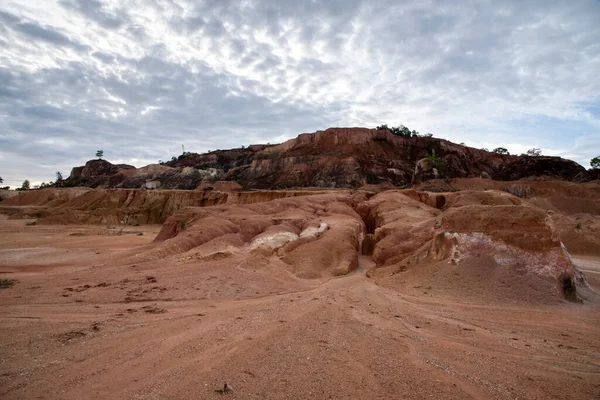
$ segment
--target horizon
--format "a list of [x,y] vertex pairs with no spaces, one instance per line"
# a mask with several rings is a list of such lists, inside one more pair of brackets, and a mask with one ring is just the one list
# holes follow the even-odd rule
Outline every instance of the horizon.
[[596,39],[600,36],[600,1],[509,1],[494,5],[473,0],[454,5],[432,0],[420,3],[364,0],[320,2],[224,1],[143,2],[144,6],[116,1],[55,0],[33,5],[20,0],[0,3],[0,174],[4,186],[19,187],[26,178],[33,185],[55,180],[56,170],[67,176],[74,167],[94,158],[96,150],[103,149],[107,161],[140,167],[181,154],[181,148],[198,153],[262,143],[281,143],[300,134],[340,126],[406,125],[410,129],[478,149],[503,147],[518,155],[536,146],[544,156],[557,156],[575,161],[587,169],[600,151],[600,49]]

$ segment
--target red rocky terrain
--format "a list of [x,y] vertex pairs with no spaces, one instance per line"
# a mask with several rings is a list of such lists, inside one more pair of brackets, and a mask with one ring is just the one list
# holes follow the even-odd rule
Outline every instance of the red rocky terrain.
[[[445,178],[470,178],[483,176],[504,181],[535,177],[582,181],[598,179],[592,171],[587,171],[575,162],[557,157],[539,156],[535,157],[504,155],[455,144],[446,140],[426,137],[408,137],[396,136],[385,130],[358,128],[331,128],[324,131],[306,133],[279,145],[254,145],[247,148],[214,151],[206,154],[189,154],[162,165],[150,165],[139,169],[126,165],[114,165],[104,160],[91,160],[85,166],[74,168],[66,182],[70,185],[110,188],[135,188],[194,189],[203,184],[219,181],[234,181],[246,189],[279,189],[303,187],[338,188],[358,188],[367,185],[386,183],[392,187],[405,187],[434,177]],[[438,156],[444,165],[417,164],[421,160],[433,155]]]
[[[503,399],[587,399],[600,397],[600,185],[548,180],[497,181],[475,177],[415,182],[412,189],[375,192],[363,190],[246,191],[226,183],[191,191],[165,190],[65,188],[28,191],[1,202],[0,237],[0,398],[89,399],[217,398],[226,381],[233,389],[227,396],[240,399],[386,398]],[[290,156],[311,143],[315,135],[261,150]],[[492,175],[507,169],[490,157],[478,164]],[[266,158],[247,169],[270,168],[281,160]],[[341,155],[350,138],[340,133],[337,144]],[[272,179],[285,183],[292,166]],[[475,157],[483,152],[465,149],[466,157]],[[453,157],[453,150],[443,155],[449,166]],[[525,160],[501,157],[508,164]],[[373,150],[382,144],[372,140]]]

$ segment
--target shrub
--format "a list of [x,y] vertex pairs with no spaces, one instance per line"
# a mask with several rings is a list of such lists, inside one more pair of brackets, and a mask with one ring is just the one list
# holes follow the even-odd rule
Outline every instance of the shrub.
[[178,156],[177,160],[180,160],[188,157],[194,155],[198,155],[197,153],[187,152],[183,152],[182,154]]
[[186,222],[185,220],[181,220],[179,223],[179,226],[181,230],[185,230],[186,228]]
[[11,279],[1,278],[0,279],[0,288],[8,288],[13,286],[16,281]]
[[429,133],[422,135],[414,129],[412,131],[407,127],[403,125],[396,127],[390,127],[386,124],[384,124],[376,127],[377,130],[387,130],[394,135],[398,136],[409,137],[433,137],[433,134]]
[[540,156],[541,154],[541,149],[537,148],[533,147],[535,148],[530,149],[524,154],[522,155],[531,156]]
[[509,155],[510,154],[506,148],[501,147],[497,147],[492,151],[493,153]]
[[434,154],[430,155],[428,155],[427,158],[430,159],[433,163],[435,167],[444,167],[445,165],[445,163],[442,158]]

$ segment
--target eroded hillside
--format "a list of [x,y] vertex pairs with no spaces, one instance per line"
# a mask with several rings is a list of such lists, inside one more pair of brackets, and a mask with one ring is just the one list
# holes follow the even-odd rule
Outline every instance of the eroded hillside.
[[395,136],[385,129],[381,130],[361,128],[331,128],[324,131],[306,133],[279,145],[255,145],[244,148],[214,151],[204,154],[185,154],[161,165],[156,164],[137,169],[127,165],[114,165],[104,160],[91,160],[84,166],[74,168],[66,182],[69,185],[110,188],[136,188],[195,189],[203,184],[218,181],[232,181],[247,189],[280,189],[306,187],[329,188],[359,188],[367,185],[386,184],[392,187],[405,187],[433,177],[454,178],[470,178],[484,176],[497,180],[507,181],[533,177],[583,181],[598,179],[597,173],[588,172],[575,162],[557,157],[539,156],[535,157],[500,154],[456,144],[442,139],[426,137],[411,137]]
[[[0,277],[6,288],[0,291],[1,398],[214,398],[225,381],[234,388],[231,398],[396,398],[400,392],[404,398],[593,398],[600,395],[597,355],[600,350],[600,210],[598,185],[547,181],[496,182],[482,178],[426,182],[414,189],[382,191],[183,191],[116,189],[48,189],[25,192],[2,203],[0,226]],[[445,185],[454,191],[425,191]]]

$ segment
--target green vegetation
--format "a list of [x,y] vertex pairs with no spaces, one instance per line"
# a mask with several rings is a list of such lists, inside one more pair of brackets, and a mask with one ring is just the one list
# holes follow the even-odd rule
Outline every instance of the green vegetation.
[[510,154],[506,148],[500,147],[496,147],[492,152],[494,153],[508,155]]
[[198,155],[197,153],[189,152],[184,152],[176,159],[179,160],[180,160],[188,157],[194,155]]
[[181,155],[177,156],[172,156],[170,160],[166,162],[160,160],[157,162],[161,165],[164,165],[168,163],[173,163],[179,160],[181,160],[191,156],[197,156],[200,154],[193,152],[188,152],[184,151]]
[[181,230],[185,230],[186,228],[186,222],[185,220],[181,220],[179,223],[179,227]]
[[576,225],[576,229],[581,229],[582,227],[580,222],[579,221]]
[[51,181],[47,183],[45,182],[43,182],[39,185],[35,185],[37,186],[33,188],[35,189],[41,189],[50,187],[54,187],[55,185],[55,183]]
[[74,180],[67,180],[63,182],[62,186],[65,187],[76,187],[78,184],[79,183]]
[[386,124],[376,127],[377,130],[387,130],[394,135],[398,136],[409,137],[433,137],[433,134],[429,133],[422,135],[415,130],[411,130],[407,127],[403,125],[396,127],[390,127]]
[[98,156],[98,159],[102,159],[102,158],[104,154],[103,150],[97,150],[96,155],[97,158]]
[[[600,169],[600,155],[596,157],[591,159],[590,164],[592,169]],[[0,182],[1,184],[1,180]]]
[[1,278],[0,279],[0,288],[3,288],[1,289],[12,287],[16,281],[11,279]]
[[24,180],[21,187],[16,189],[18,191],[25,191],[30,189],[30,181],[26,179],[25,182]]
[[537,148],[534,147],[534,148],[528,150],[526,153],[520,155],[525,156],[541,156],[541,149]]
[[432,154],[427,156],[427,158],[431,160],[433,163],[435,167],[444,167],[445,165],[445,163],[442,158],[434,154]]

